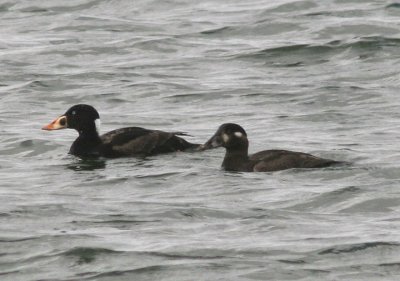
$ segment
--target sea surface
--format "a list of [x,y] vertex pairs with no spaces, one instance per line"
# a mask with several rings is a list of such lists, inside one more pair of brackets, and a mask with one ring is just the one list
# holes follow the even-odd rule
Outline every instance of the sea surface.
[[[357,0],[208,0],[200,1],[178,0],[38,0],[22,1],[0,0],[0,281],[130,280],[197,281],[223,280],[370,281],[400,280],[400,2]],[[350,162],[349,166],[311,170],[295,169],[269,173],[234,173],[221,170],[224,148],[196,153],[175,153],[139,159],[131,158],[85,161],[67,154],[77,134],[74,130],[44,131],[40,128],[62,114],[71,106],[80,103],[92,104],[100,112],[103,132],[127,126],[187,132],[189,142],[204,143],[222,123],[235,122],[246,128],[250,142],[250,153],[265,149],[287,149]]]

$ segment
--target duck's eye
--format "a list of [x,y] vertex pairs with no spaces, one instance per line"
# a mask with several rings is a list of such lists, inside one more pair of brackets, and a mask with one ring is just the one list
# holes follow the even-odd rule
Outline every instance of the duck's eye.
[[75,115],[76,113],[76,111],[72,111],[72,115]]
[[66,118],[61,118],[59,122],[61,126],[65,126],[66,124]]
[[234,134],[236,137],[241,138],[243,135],[243,133],[239,132],[235,132]]

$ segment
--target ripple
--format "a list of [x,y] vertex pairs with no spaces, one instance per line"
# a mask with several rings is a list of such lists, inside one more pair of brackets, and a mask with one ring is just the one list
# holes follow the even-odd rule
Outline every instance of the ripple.
[[57,3],[53,3],[46,8],[41,7],[37,6],[25,6],[23,5],[18,8],[20,11],[29,13],[34,12],[40,12],[44,11],[44,12],[48,11],[61,12],[70,12],[79,11],[81,12],[82,10],[89,9],[97,5],[100,2],[97,0],[93,0],[95,1],[86,1],[87,3],[80,4],[64,5],[57,5]]
[[400,246],[400,244],[396,243],[382,242],[377,241],[379,242],[373,242],[363,243],[348,245],[340,245],[320,251],[318,254],[322,255],[331,254],[335,254],[350,253],[359,251],[363,251],[372,248],[387,248],[394,249]]
[[[236,59],[268,59],[277,60],[281,58],[287,59],[287,56],[292,59],[298,57],[301,61],[286,63],[277,63],[276,65],[280,67],[296,67],[300,66],[327,62],[330,57],[342,53],[347,50],[351,50],[353,52],[361,52],[365,50],[371,53],[384,47],[398,47],[400,44],[400,39],[378,36],[370,36],[368,37],[363,37],[357,38],[349,42],[345,41],[335,40],[322,45],[308,44],[300,44],[276,47],[266,49],[245,54],[240,54],[233,57]],[[315,59],[316,55],[318,55],[319,59]],[[306,60],[303,58],[309,58]],[[323,58],[328,58],[328,59],[321,59]]]
[[78,264],[90,263],[95,261],[96,257],[100,255],[107,255],[116,254],[120,253],[120,252],[104,248],[97,248],[81,247],[77,247],[64,252],[57,255],[63,255],[67,256],[76,257],[78,260]]
[[52,142],[35,139],[33,139],[18,141],[12,139],[2,148],[0,148],[0,155],[19,155],[25,157],[31,157],[40,155],[52,150],[58,148],[58,146],[50,143]]
[[394,9],[400,8],[400,3],[390,3],[392,4],[388,4],[385,8],[389,9],[396,8]]

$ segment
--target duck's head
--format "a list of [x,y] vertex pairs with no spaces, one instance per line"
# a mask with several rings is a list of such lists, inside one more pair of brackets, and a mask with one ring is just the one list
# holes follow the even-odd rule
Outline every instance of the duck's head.
[[89,105],[83,104],[79,104],[73,106],[69,109],[64,114],[57,118],[49,124],[41,128],[44,130],[56,130],[68,128],[74,129],[81,133],[87,131],[94,130],[98,132],[100,123],[100,118],[99,114],[95,108]]
[[246,132],[240,125],[232,123],[226,123],[221,125],[213,136],[203,145],[203,149],[207,149],[219,147],[224,147],[227,149],[240,149],[245,147],[247,149],[248,145],[248,141]]

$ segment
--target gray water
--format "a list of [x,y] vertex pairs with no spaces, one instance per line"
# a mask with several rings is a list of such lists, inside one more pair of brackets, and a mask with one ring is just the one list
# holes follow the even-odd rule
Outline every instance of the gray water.
[[[400,280],[400,152],[399,148],[400,126],[399,66],[400,62],[400,5],[390,1],[373,1],[215,0],[211,1],[157,0],[126,1],[96,0],[49,0],[0,1],[0,280],[342,280]],[[125,126],[188,132],[192,142],[204,143],[223,122],[237,122],[246,129],[250,140],[250,152],[275,148],[308,152],[320,156],[352,162],[352,166],[312,170],[289,170],[272,173],[231,173],[220,170],[224,149],[218,149],[201,153],[176,153],[143,159],[127,158],[102,161],[83,161],[66,154],[77,134],[71,130],[48,132],[39,129],[76,103],[87,103],[97,107],[102,119],[102,132]]]

